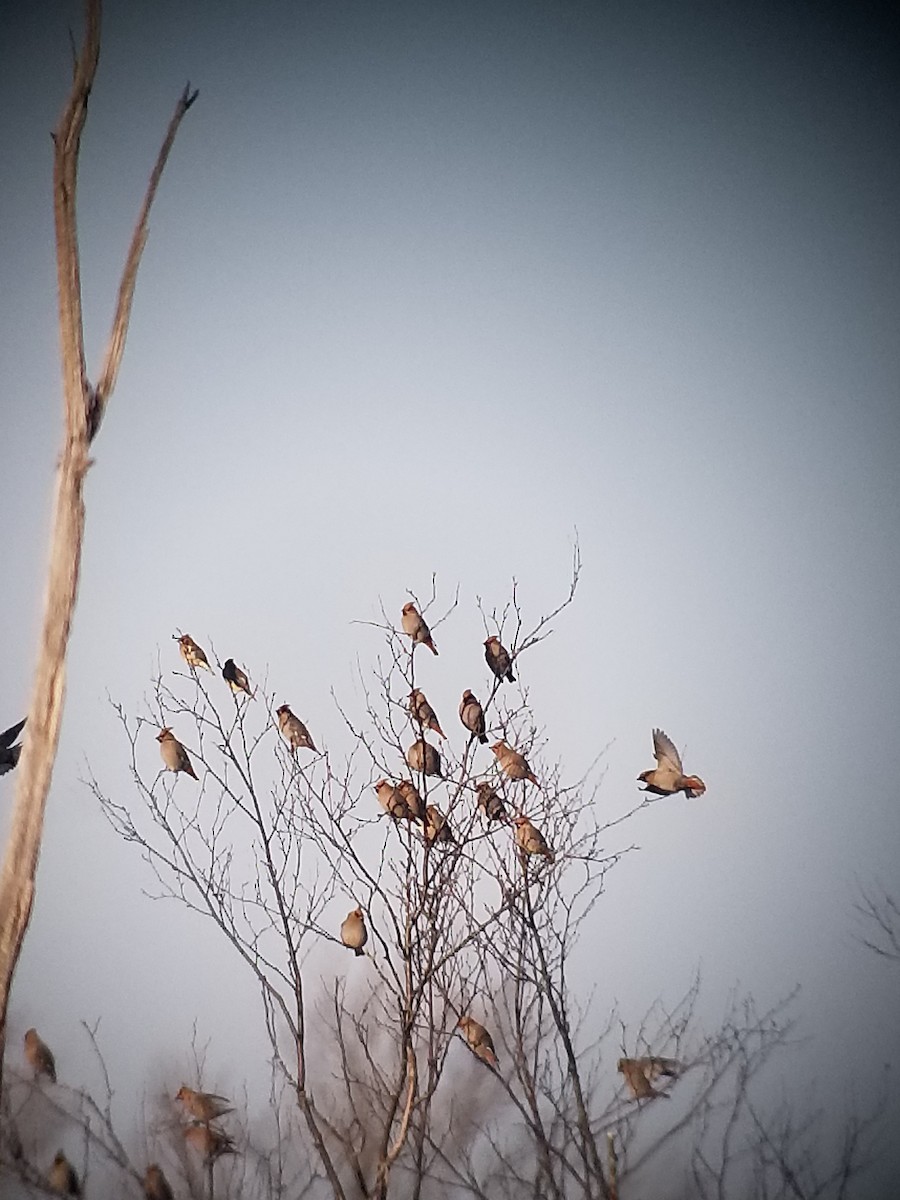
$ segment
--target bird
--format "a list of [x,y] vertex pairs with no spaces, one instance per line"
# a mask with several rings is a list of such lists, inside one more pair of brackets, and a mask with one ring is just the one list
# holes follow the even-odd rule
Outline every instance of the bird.
[[526,759],[503,740],[500,740],[491,747],[503,772],[511,779],[515,781],[522,780],[528,780],[536,786],[540,786]]
[[175,773],[182,772],[186,773],[196,780],[198,779],[185,748],[175,737],[170,728],[164,727],[155,739],[160,743],[161,756],[167,769]]
[[644,790],[660,795],[672,795],[682,791],[688,798],[697,798],[706,792],[706,785],[698,776],[684,776],[680,755],[670,738],[661,729],[653,729],[654,755],[657,761],[657,767],[642,773],[636,778],[645,784]]
[[143,1181],[143,1189],[146,1200],[174,1200],[174,1194],[161,1168],[156,1164],[149,1164],[146,1170]]
[[362,910],[357,907],[349,913],[342,923],[340,929],[341,940],[343,944],[354,951],[355,956],[364,956],[364,947],[368,939],[368,932],[365,924]]
[[641,1066],[645,1073],[651,1081],[663,1076],[677,1079],[683,1069],[681,1064],[676,1060],[657,1056],[648,1056],[636,1060]]
[[457,1028],[461,1029],[468,1045],[476,1056],[495,1070],[499,1069],[499,1064],[491,1035],[482,1025],[473,1018],[468,1016],[461,1016],[457,1023]]
[[186,1141],[192,1148],[203,1156],[205,1162],[210,1163],[222,1155],[236,1153],[235,1145],[232,1139],[223,1131],[213,1128],[210,1124],[189,1124],[184,1130],[184,1136]]
[[435,732],[442,738],[446,737],[440,725],[435,712],[422,691],[414,688],[409,697],[409,710],[414,719],[423,727]]
[[21,745],[16,743],[17,738],[26,724],[26,718],[0,733],[0,775],[4,774],[11,770],[17,765],[21,752]]
[[290,747],[292,754],[298,749],[304,748],[319,753],[304,723],[294,715],[287,704],[283,704],[276,709],[280,731]]
[[462,695],[459,711],[460,720],[465,728],[472,734],[477,736],[481,744],[487,744],[485,716],[482,706],[471,690],[466,689]]
[[61,1150],[56,1153],[47,1177],[49,1186],[58,1193],[65,1195],[77,1197],[82,1196],[81,1187],[75,1170]]
[[198,1091],[182,1085],[175,1096],[175,1100],[181,1104],[187,1114],[197,1121],[208,1124],[219,1117],[233,1111],[233,1107],[228,1099],[220,1095]]
[[438,750],[424,739],[420,738],[409,747],[406,754],[406,760],[411,770],[431,776],[442,777],[441,758]]
[[412,815],[416,819],[423,819],[423,811],[424,807],[419,793],[416,787],[408,780],[401,780],[396,785],[397,789],[407,805]]
[[39,1036],[34,1028],[29,1028],[24,1035],[24,1047],[26,1060],[33,1070],[35,1079],[42,1075],[46,1076],[54,1085],[57,1080],[54,1056],[47,1045]]
[[517,845],[524,856],[540,854],[552,864],[555,862],[555,854],[550,848],[541,832],[523,815],[514,817],[514,823],[516,827],[515,837]]
[[436,805],[427,805],[426,810],[424,834],[426,843],[430,845],[437,842],[454,844],[455,840],[448,820]]
[[653,1088],[648,1077],[647,1070],[644,1064],[650,1060],[642,1059],[620,1058],[617,1064],[617,1071],[623,1074],[627,1086],[633,1097],[639,1100],[660,1097],[669,1098],[666,1094]]
[[504,678],[511,683],[515,682],[511,667],[512,658],[497,636],[491,636],[484,641],[485,652],[485,660],[493,673],[501,682]]
[[180,652],[185,661],[190,667],[196,669],[202,667],[212,671],[206,655],[202,648],[195,642],[189,634],[172,635],[179,642]]
[[478,783],[476,788],[478,804],[489,821],[508,821],[508,815],[503,800],[495,790],[486,782]]
[[244,671],[237,667],[232,658],[228,658],[223,665],[222,674],[224,678],[229,684],[234,693],[244,692],[247,696],[252,698],[252,694],[248,678]]
[[404,792],[401,785],[397,785],[382,778],[374,786],[379,802],[388,814],[395,820],[411,820],[422,819],[422,806],[416,791],[412,788],[413,795]]
[[433,641],[429,627],[413,603],[409,602],[402,607],[402,629],[413,640],[413,650],[418,643],[426,645],[437,657],[438,651]]

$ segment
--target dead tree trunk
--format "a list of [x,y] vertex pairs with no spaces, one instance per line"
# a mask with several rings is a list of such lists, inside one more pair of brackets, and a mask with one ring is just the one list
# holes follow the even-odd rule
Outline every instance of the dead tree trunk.
[[198,95],[186,87],[179,100],[152,173],[131,242],[120,285],[110,338],[97,386],[90,385],[85,364],[76,211],[76,191],[79,150],[90,94],[99,61],[101,0],[86,0],[86,23],[82,47],[75,61],[71,92],[54,133],[54,206],[65,423],[64,442],[59,462],[54,522],[38,660],[20,764],[10,835],[0,876],[0,1073],[5,1045],[7,1008],[11,984],[32,909],[45,806],[57,749],[65,691],[65,669],[68,640],[76,601],[84,527],[83,485],[90,464],[89,453],[117,379],[128,326],[137,271],[148,232],[148,213],[181,120]]

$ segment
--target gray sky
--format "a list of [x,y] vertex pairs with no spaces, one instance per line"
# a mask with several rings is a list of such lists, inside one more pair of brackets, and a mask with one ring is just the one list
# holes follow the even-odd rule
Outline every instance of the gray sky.
[[[124,363],[88,484],[87,540],[62,741],[50,800],[34,918],[13,994],[11,1044],[34,1023],[58,1049],[78,1040],[78,1019],[99,1017],[122,1091],[182,1073],[194,1019],[229,1085],[252,1073],[234,1052],[254,990],[201,924],[143,898],[140,862],[107,828],[81,779],[86,759],[99,777],[124,783],[124,748],[106,694],[137,709],[157,661],[176,666],[170,634],[178,626],[269,681],[334,751],[344,735],[328,689],[359,704],[353,669],[377,648],[373,632],[357,625],[437,582],[442,599],[460,587],[461,609],[440,640],[442,655],[481,659],[475,595],[502,604],[514,575],[532,618],[563,596],[576,528],[586,569],[575,605],[524,667],[539,720],[572,779],[610,742],[600,805],[624,810],[651,760],[651,726],[665,727],[709,786],[703,800],[659,803],[631,831],[643,850],[615,871],[592,935],[613,948],[622,976],[599,980],[598,1004],[640,1011],[656,996],[678,997],[701,965],[711,1020],[737,980],[767,1003],[800,984],[801,1072],[840,1107],[862,1104],[885,1062],[898,1062],[897,974],[854,942],[856,879],[900,889],[898,789],[883,777],[900,711],[898,435],[900,124],[893,32],[876,7],[654,3],[172,3],[109,6],[82,157],[79,203],[88,353],[97,371],[133,219],[168,118],[186,79],[201,92],[180,133],[153,214]],[[4,5],[0,140],[0,365],[7,511],[0,728],[22,716],[30,693],[61,412],[52,231],[50,138],[69,80],[68,26],[80,31],[80,4]],[[455,677],[428,689],[439,714],[459,703]],[[0,781],[4,823],[14,777]]]

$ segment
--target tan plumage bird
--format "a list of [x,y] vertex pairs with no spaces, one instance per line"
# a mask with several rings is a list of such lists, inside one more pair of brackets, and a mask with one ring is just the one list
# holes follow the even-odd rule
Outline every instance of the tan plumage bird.
[[426,812],[424,833],[425,841],[430,845],[436,842],[454,844],[455,840],[448,820],[436,805],[427,805]]
[[467,689],[463,692],[459,712],[460,720],[467,730],[478,737],[480,743],[487,744],[485,715],[482,706],[471,690]]
[[644,791],[649,791],[658,795],[671,795],[683,791],[688,798],[700,797],[706,790],[706,786],[702,780],[696,776],[684,776],[680,755],[670,738],[661,729],[653,729],[654,754],[657,761],[657,768],[640,773],[637,780],[645,784]]
[[522,780],[527,780],[540,787],[525,757],[512,748],[505,741],[500,740],[491,747],[501,769],[509,778],[515,781]]
[[400,780],[395,786],[405,801],[410,811],[415,819],[423,819],[424,806],[420,794],[414,785],[409,780]]
[[405,633],[411,637],[414,646],[420,643],[425,645],[437,656],[438,651],[433,641],[429,627],[413,603],[406,603],[402,609],[402,627]]
[[237,1152],[233,1140],[223,1131],[216,1129],[209,1124],[189,1124],[184,1130],[184,1136],[188,1145],[203,1156],[204,1161],[208,1163],[225,1154],[233,1154]]
[[244,671],[236,665],[232,658],[227,658],[223,666],[222,674],[234,693],[243,692],[252,699],[252,693],[248,677]]
[[178,641],[182,657],[189,666],[195,669],[202,667],[212,671],[206,655],[202,648],[195,642],[189,634],[172,635]]
[[409,747],[406,754],[406,760],[411,770],[431,776],[442,777],[441,758],[437,749],[425,740],[420,738]]
[[156,738],[160,745],[161,755],[165,765],[168,770],[175,773],[182,772],[187,774],[196,780],[198,779],[185,747],[177,740],[169,727],[164,727]]
[[633,1097],[639,1100],[660,1097],[669,1098],[666,1094],[653,1088],[648,1077],[648,1071],[645,1065],[651,1060],[641,1059],[619,1058],[617,1066],[618,1072],[623,1074],[627,1086]]
[[468,1045],[476,1056],[495,1070],[500,1068],[491,1034],[480,1023],[468,1016],[463,1016],[458,1019],[457,1028],[461,1029]]
[[288,704],[283,704],[276,709],[280,731],[294,753],[299,749],[308,749],[314,752],[318,753],[307,728],[303,722],[293,714]]
[[441,728],[434,710],[421,690],[415,688],[409,695],[409,710],[414,719],[422,726],[435,732],[442,738],[446,736]]
[[143,1182],[143,1189],[146,1200],[174,1200],[174,1194],[161,1168],[156,1164],[150,1164],[146,1170]]
[[24,1048],[26,1060],[33,1070],[35,1080],[44,1074],[53,1084],[57,1082],[55,1059],[53,1054],[37,1033],[34,1028],[30,1028],[24,1035]]
[[388,814],[395,820],[416,820],[422,818],[422,805],[417,793],[413,787],[412,792],[402,790],[402,786],[383,779],[374,785],[379,802]]
[[175,1100],[181,1104],[187,1114],[196,1120],[207,1124],[222,1116],[235,1110],[228,1099],[220,1095],[198,1091],[182,1085],[176,1094]]
[[58,1151],[48,1172],[47,1179],[49,1186],[58,1193],[64,1195],[78,1197],[82,1194],[79,1179],[73,1167],[62,1151]]
[[362,910],[357,907],[349,913],[341,924],[340,933],[342,943],[349,948],[354,950],[355,956],[364,956],[364,948],[368,938],[368,932],[365,924]]
[[514,817],[514,823],[516,827],[515,838],[518,846],[523,855],[543,855],[552,865],[555,861],[555,855],[548,845],[541,832],[523,815]]
[[486,782],[478,783],[476,790],[478,806],[489,821],[508,821],[508,815],[503,800],[495,790]]
[[515,682],[511,667],[512,663],[512,658],[497,636],[491,636],[484,641],[485,652],[485,659],[493,674],[500,680],[506,679],[510,684]]

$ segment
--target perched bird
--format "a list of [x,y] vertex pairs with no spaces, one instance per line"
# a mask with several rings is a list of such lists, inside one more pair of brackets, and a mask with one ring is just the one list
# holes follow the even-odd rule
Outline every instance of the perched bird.
[[457,1028],[461,1029],[468,1045],[476,1056],[495,1070],[499,1069],[499,1065],[491,1035],[480,1023],[468,1016],[463,1016],[458,1019]]
[[47,1177],[49,1186],[55,1191],[63,1195],[78,1197],[82,1194],[78,1177],[73,1167],[62,1151],[57,1151]]
[[374,786],[379,802],[388,814],[395,820],[411,820],[422,819],[422,805],[416,792],[414,798],[403,792],[400,785],[396,785],[382,778]]
[[232,1154],[236,1153],[234,1142],[225,1132],[214,1128],[207,1124],[190,1124],[184,1130],[184,1137],[189,1146],[203,1156],[204,1160],[208,1163],[225,1154]]
[[0,775],[4,774],[12,769],[17,765],[21,752],[21,744],[14,744],[26,723],[27,717],[0,734]]
[[356,956],[364,956],[363,948],[367,942],[368,934],[361,908],[355,908],[347,916],[341,924],[340,933],[342,943],[349,948],[353,949]]
[[642,1059],[619,1058],[617,1066],[618,1072],[623,1074],[627,1086],[635,1099],[644,1099],[660,1097],[668,1098],[666,1094],[653,1088],[648,1077],[647,1071],[644,1065],[648,1060]]
[[143,1189],[146,1200],[174,1200],[174,1194],[161,1168],[156,1164],[150,1164],[146,1170],[143,1182]]
[[248,678],[244,671],[237,667],[233,659],[228,657],[223,666],[222,673],[224,678],[229,684],[234,693],[243,692],[248,696],[252,698],[252,694]]
[[640,773],[637,780],[645,784],[644,791],[649,791],[658,795],[671,795],[683,791],[688,798],[700,797],[707,790],[704,782],[696,776],[684,776],[680,755],[671,740],[661,729],[653,729],[654,754],[657,761],[657,768]]
[[523,815],[514,817],[514,823],[516,827],[515,838],[520,851],[526,856],[539,854],[545,857],[551,864],[555,862],[555,855],[548,845],[541,832]]
[[508,821],[508,815],[503,800],[495,790],[486,782],[478,783],[476,790],[478,805],[482,810],[489,821]]
[[293,753],[302,748],[318,753],[308,730],[302,721],[294,715],[286,703],[276,709],[280,730],[284,738],[288,743]]
[[57,1081],[54,1056],[47,1045],[39,1036],[34,1028],[29,1028],[24,1035],[24,1047],[26,1060],[33,1070],[35,1079],[44,1074],[53,1084]]
[[207,1124],[221,1116],[234,1111],[233,1107],[228,1099],[222,1096],[192,1089],[182,1084],[174,1099],[181,1104],[187,1114],[197,1121]]
[[431,650],[434,655],[438,655],[438,651],[432,639],[429,627],[413,603],[406,603],[402,609],[402,629],[413,640],[413,647],[420,643],[424,644]]
[[400,780],[396,786],[401,795],[405,801],[412,815],[416,819],[423,819],[423,815],[424,807],[419,793],[416,787],[409,780]]
[[527,780],[540,787],[525,757],[512,748],[504,741],[500,740],[491,747],[498,761],[498,765],[509,778],[515,781],[522,780]]
[[195,669],[202,667],[212,671],[206,655],[202,648],[195,642],[189,634],[172,635],[179,643],[181,655],[189,666]]
[[167,769],[175,773],[182,772],[186,773],[196,780],[198,779],[185,748],[175,737],[169,727],[164,727],[155,739],[160,743],[161,756]]
[[478,737],[480,743],[487,744],[485,716],[482,706],[471,690],[467,689],[463,692],[459,712],[460,720],[465,728]]
[[492,636],[484,641],[485,653],[485,659],[493,674],[500,680],[504,679],[513,684],[515,680],[511,668],[512,660],[510,654],[501,643],[497,636]]
[[455,842],[449,822],[442,812],[434,805],[427,805],[426,810],[424,834],[426,842],[430,845],[436,842],[451,844]]
[[435,731],[442,739],[446,736],[441,728],[434,710],[421,690],[415,688],[409,695],[409,710],[414,719],[423,727]]
[[406,760],[411,770],[431,776],[442,777],[441,758],[437,749],[425,740],[420,738],[409,747],[406,754]]

